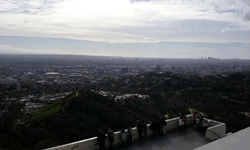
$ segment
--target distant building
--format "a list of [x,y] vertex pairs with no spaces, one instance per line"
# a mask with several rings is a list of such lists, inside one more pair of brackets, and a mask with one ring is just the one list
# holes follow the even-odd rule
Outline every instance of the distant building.
[[156,72],[161,72],[161,66],[159,65],[157,65],[155,71]]
[[213,57],[208,57],[208,60],[213,60]]

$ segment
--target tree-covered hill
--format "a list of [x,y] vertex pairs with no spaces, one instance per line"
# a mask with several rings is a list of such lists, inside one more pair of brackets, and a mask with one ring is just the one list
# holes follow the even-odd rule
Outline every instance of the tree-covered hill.
[[[71,95],[64,99],[58,101],[35,113],[29,116],[23,118],[20,120],[24,123],[22,124],[10,126],[8,130],[1,129],[0,144],[3,149],[40,149],[72,142],[96,136],[97,131],[101,128],[101,129],[105,130],[109,127],[116,131],[130,126],[134,126],[137,119],[150,119],[160,117],[160,114],[153,110],[154,107],[144,104],[140,110],[141,111],[136,111],[135,106],[124,107],[122,103],[117,103],[113,100],[91,92],[89,91],[80,91]],[[8,140],[4,140],[7,135]],[[152,112],[148,115],[150,110]]]

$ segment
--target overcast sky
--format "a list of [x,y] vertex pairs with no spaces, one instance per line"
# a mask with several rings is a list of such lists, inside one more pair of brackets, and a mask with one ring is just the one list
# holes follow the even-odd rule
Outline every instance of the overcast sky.
[[4,0],[0,0],[0,52],[15,51],[35,53],[99,55],[145,57],[186,58],[197,58],[210,56],[224,58],[237,58],[250,59],[250,0],[87,0]]

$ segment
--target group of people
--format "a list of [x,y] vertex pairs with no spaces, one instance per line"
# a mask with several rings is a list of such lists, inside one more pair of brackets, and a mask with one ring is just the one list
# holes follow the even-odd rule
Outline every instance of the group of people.
[[[160,118],[162,119],[153,120],[151,124],[150,125],[150,129],[153,130],[154,133],[158,133],[158,135],[163,134],[164,136],[166,132],[166,128],[167,124],[165,120],[167,119],[163,118]],[[139,121],[139,119],[136,123],[137,130],[139,137],[140,140],[146,140],[148,136],[148,128],[147,123],[143,120]],[[127,143],[127,145],[131,145],[132,143],[132,138],[134,134],[133,135],[132,130],[130,127],[126,129],[128,130],[122,129],[120,132],[120,138],[122,142],[122,144],[124,147]]]
[[109,127],[107,130],[107,135],[100,129],[97,137],[97,144],[99,144],[100,150],[105,150],[105,142],[107,136],[108,138],[108,139],[110,143],[110,150],[114,149],[113,148],[114,138],[114,133]]
[[139,121],[137,121],[136,125],[138,134],[140,139],[140,140],[147,139],[148,127],[145,121],[143,120]]
[[[96,145],[99,145],[100,149],[101,150],[105,150],[105,141],[108,136],[108,139],[110,144],[110,148],[108,149],[112,150],[113,149],[114,137],[114,133],[109,127],[107,130],[107,135],[100,129],[98,134],[97,137],[97,141]],[[129,127],[125,130],[123,127],[120,132],[120,137],[122,145],[125,146],[126,144],[130,145],[132,144],[133,134],[132,129],[133,128]],[[142,138],[142,131],[144,134],[144,138],[147,134],[147,128],[146,130],[145,126],[147,127],[146,123],[144,121],[140,121],[137,126],[138,130],[138,133],[140,137],[141,140]],[[142,130],[140,130],[140,125],[142,125]]]
[[[113,149],[114,137],[114,133],[109,127],[107,130],[107,136],[100,128],[97,138],[97,143],[100,147],[100,150],[105,150],[105,141],[108,136],[108,138],[110,144],[110,148],[108,149],[112,150]],[[153,130],[154,133],[159,135],[161,134],[165,135],[166,133],[166,125],[167,127],[166,119],[164,118],[160,118],[162,119],[153,120],[151,124],[150,125],[150,129]],[[122,146],[129,145],[133,144],[132,143],[133,136],[135,135],[133,132],[131,127],[129,127],[125,130],[126,129],[122,128],[119,135],[121,140]],[[137,130],[140,140],[146,140],[148,135],[148,128],[147,123],[143,120],[139,121],[137,121],[136,124]]]
[[[209,125],[210,121],[210,120],[205,121],[204,123],[203,118],[200,114],[193,114],[193,128],[204,135]],[[179,119],[179,125],[180,131],[179,129],[180,133],[187,131],[186,130],[186,128],[188,123],[187,118],[185,114],[182,114]]]
[[132,143],[132,138],[134,134],[133,135],[132,128],[130,127],[128,127],[126,131],[123,127],[123,129],[121,129],[120,134],[120,138],[122,142],[122,146],[125,146],[126,144],[131,145]]
[[[133,144],[132,143],[133,136],[134,134],[131,128],[132,127],[127,128],[127,130],[126,131],[123,127],[123,129],[121,129],[120,134],[120,138],[122,142],[122,146],[129,145]],[[137,130],[140,140],[146,139],[147,138],[148,128],[146,122],[143,120],[139,121],[137,121],[136,124]]]
[[162,117],[164,118],[156,119],[158,120],[153,120],[151,124],[150,125],[150,129],[154,131],[153,132],[156,134],[154,135],[158,135],[162,134],[165,135],[166,133],[166,126],[167,128],[166,118]]
[[186,132],[187,125],[188,123],[186,115],[183,113],[182,114],[179,119],[179,129],[180,133],[185,132]]
[[[114,149],[113,148],[114,138],[114,133],[109,127],[107,130],[107,135],[100,129],[97,138],[97,144],[99,144],[100,148],[100,150],[105,150],[105,140],[107,136],[110,144],[110,150]],[[156,120],[152,120],[151,125],[150,123],[150,128],[155,134],[156,135],[166,134],[166,126],[167,128],[166,118],[161,118]],[[203,122],[203,117],[199,114],[193,114],[193,128],[204,135],[209,125],[210,121],[210,120]],[[133,135],[134,135],[132,130],[129,126],[125,131],[124,127],[120,132],[120,138],[123,146],[132,144]],[[136,123],[137,130],[140,140],[146,140],[148,135],[148,127],[145,121],[141,120]],[[183,113],[182,113],[179,119],[178,123],[179,125],[179,129],[180,133],[185,132],[188,124],[187,116]]]
[[[114,135],[113,131],[109,128],[107,130],[107,135],[100,129],[97,138],[97,144],[99,144],[100,148],[100,150],[105,150],[105,140],[107,136],[110,144],[110,150],[114,149],[113,148],[114,139]],[[150,123],[150,128],[155,134],[156,135],[166,134],[166,126],[167,128],[166,118],[161,118],[156,120],[152,120],[151,125]],[[210,121],[210,120],[203,122],[203,117],[199,114],[193,114],[193,128],[204,135],[209,125]],[[120,137],[123,146],[132,144],[133,135],[134,135],[131,127],[128,127],[125,131],[124,127],[120,132]],[[137,131],[139,136],[140,140],[145,140],[147,139],[148,131],[148,127],[145,121],[141,120],[136,122]],[[179,126],[179,129],[180,133],[185,132],[187,127],[188,121],[186,116],[183,112],[180,117],[178,122]]]
[[200,132],[204,135],[208,127],[210,122],[212,121],[209,120],[205,121],[204,123],[203,118],[200,114],[193,114],[193,128],[199,132]]

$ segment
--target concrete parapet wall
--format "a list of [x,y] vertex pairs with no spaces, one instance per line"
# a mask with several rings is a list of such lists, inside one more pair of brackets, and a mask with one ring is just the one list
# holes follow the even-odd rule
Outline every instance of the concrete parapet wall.
[[213,140],[219,139],[225,136],[226,134],[226,125],[225,123],[221,123],[219,124],[208,128],[205,134],[205,139],[208,141],[215,141]]

